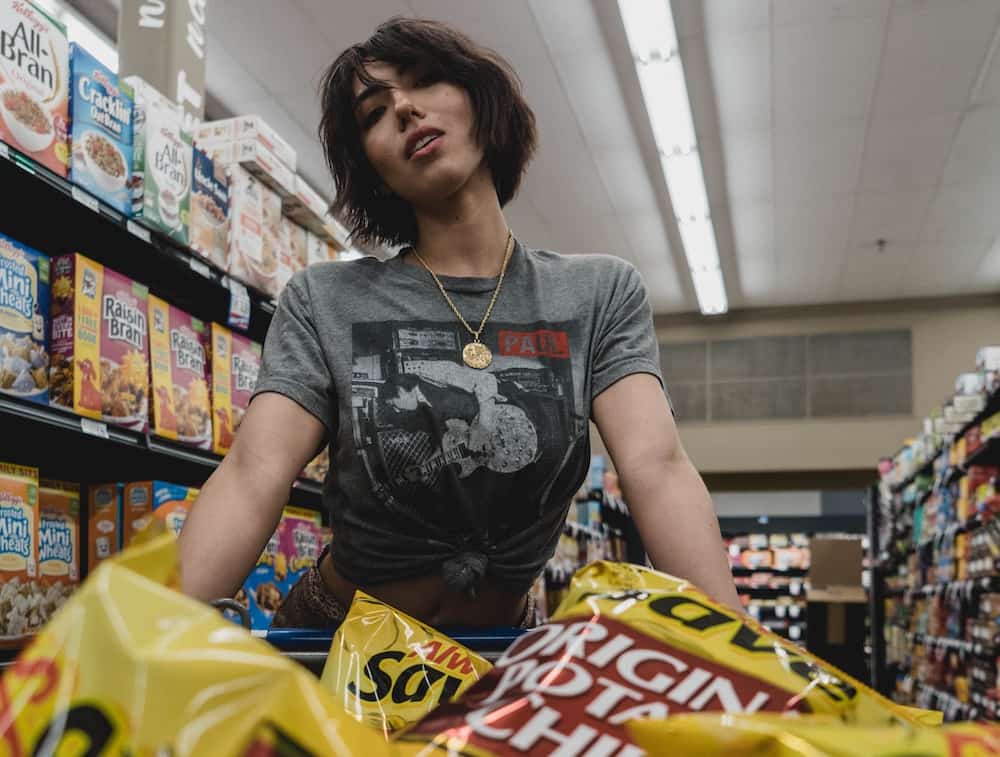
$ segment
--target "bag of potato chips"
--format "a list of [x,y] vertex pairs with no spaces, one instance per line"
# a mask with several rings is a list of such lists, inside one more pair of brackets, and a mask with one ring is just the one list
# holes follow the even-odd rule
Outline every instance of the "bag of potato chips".
[[442,703],[452,701],[482,677],[492,666],[485,659],[432,628],[358,590],[346,617],[334,636],[321,682],[354,718],[382,730],[385,735],[415,722]]
[[558,749],[560,755],[641,755],[631,742],[624,725],[633,720],[662,719],[682,713],[716,711],[736,715],[750,713],[823,713],[857,725],[883,725],[895,722],[921,722],[922,714],[895,704],[751,620],[713,602],[687,582],[637,566],[599,562],[578,571],[551,622],[524,635],[509,648],[490,673],[456,703],[444,705],[397,738],[401,748],[427,749],[427,745],[478,755],[539,754]]
[[381,755],[388,751],[384,741],[343,714],[311,674],[212,610],[170,588],[177,585],[176,552],[172,535],[160,535],[101,565],[0,679],[0,755],[52,754],[125,755],[297,755]]
[[976,723],[965,723],[933,728],[898,725],[865,727],[846,725],[832,717],[816,716],[794,717],[759,715],[717,715],[683,715],[660,721],[653,720],[633,721],[626,727],[635,743],[649,754],[698,755],[702,757],[728,757],[735,754],[766,755],[770,757],[934,757],[983,757],[1000,754],[1000,726]]

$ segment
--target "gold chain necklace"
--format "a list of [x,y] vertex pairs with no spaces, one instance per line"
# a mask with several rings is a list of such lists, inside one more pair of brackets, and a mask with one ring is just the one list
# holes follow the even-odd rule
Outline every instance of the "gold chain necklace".
[[491,364],[493,357],[489,348],[480,341],[480,336],[492,312],[502,286],[505,274],[514,246],[512,232],[508,231],[504,259],[497,285],[493,292],[492,298],[484,315],[478,329],[474,330],[462,315],[448,294],[439,278],[414,249],[413,254],[433,278],[445,300],[455,315],[472,336],[474,340],[463,348],[463,360],[469,367],[482,370],[486,368]]

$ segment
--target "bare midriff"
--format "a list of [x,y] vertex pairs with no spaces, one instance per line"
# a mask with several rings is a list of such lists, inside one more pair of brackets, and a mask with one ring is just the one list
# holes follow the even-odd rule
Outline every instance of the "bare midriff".
[[360,585],[346,579],[336,571],[328,554],[320,561],[319,570],[327,586],[345,607],[349,607],[355,591],[359,589],[396,608],[432,626],[467,625],[479,626],[502,625],[516,626],[521,622],[525,608],[526,596],[502,591],[485,579],[477,590],[475,598],[448,589],[440,575],[427,575],[369,586]]

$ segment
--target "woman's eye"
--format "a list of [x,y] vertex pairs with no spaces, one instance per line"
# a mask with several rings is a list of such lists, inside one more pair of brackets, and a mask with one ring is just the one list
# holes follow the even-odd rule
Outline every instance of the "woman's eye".
[[386,107],[380,106],[375,108],[367,114],[363,120],[363,128],[368,129],[375,125],[384,112]]

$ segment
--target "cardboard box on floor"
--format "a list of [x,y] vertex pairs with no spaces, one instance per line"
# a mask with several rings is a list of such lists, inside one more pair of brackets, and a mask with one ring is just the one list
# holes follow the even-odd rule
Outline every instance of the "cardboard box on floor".
[[863,553],[861,537],[817,537],[810,540],[811,563],[809,570],[809,590],[807,594],[807,632],[806,645],[809,650],[862,680],[868,676],[864,651],[865,624],[867,598],[862,581]]
[[809,601],[844,602],[866,602],[866,596],[862,582],[862,566],[863,554],[861,537],[818,537],[810,539]]

